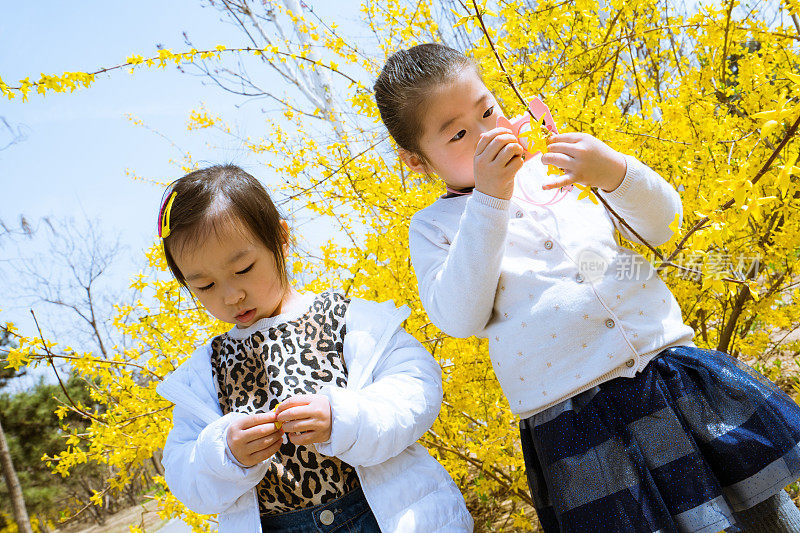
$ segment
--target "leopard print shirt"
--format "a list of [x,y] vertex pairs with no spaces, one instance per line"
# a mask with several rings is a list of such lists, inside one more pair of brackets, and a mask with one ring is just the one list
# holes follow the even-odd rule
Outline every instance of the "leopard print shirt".
[[[223,414],[234,411],[246,413],[268,412],[290,397],[302,394],[315,394],[324,383],[345,388],[348,374],[343,357],[343,341],[346,331],[344,316],[350,301],[338,293],[323,293],[315,297],[309,310],[297,318],[279,322],[257,330],[244,339],[233,338],[227,333],[212,340],[212,369],[219,402]],[[361,486],[353,467],[336,458],[319,454],[313,445],[295,445],[289,442],[282,445],[270,462],[266,474],[257,487],[260,515],[269,515],[292,511],[325,503]]]

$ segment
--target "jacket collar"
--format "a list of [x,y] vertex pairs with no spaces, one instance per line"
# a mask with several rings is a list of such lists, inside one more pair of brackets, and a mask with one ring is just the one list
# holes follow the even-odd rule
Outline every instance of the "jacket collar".
[[[348,335],[366,335],[372,339],[372,348],[357,350],[351,356],[347,367],[351,369],[348,375],[348,389],[358,390],[369,384],[369,378],[377,365],[386,355],[385,351],[393,335],[410,314],[410,310],[406,305],[396,309],[393,300],[380,303],[353,298],[349,307],[346,319],[348,326]],[[360,329],[350,328],[350,324],[362,326]]]
[[210,424],[223,415],[217,401],[212,403],[216,409],[211,407],[208,397],[216,398],[216,391],[211,378],[212,374],[210,358],[210,344],[197,349],[190,357],[156,387],[156,392],[166,399],[191,411],[204,421]]

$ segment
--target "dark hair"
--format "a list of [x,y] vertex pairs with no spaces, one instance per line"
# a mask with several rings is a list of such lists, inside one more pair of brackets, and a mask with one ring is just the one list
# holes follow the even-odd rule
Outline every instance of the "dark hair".
[[169,234],[162,240],[168,267],[178,282],[188,288],[185,277],[174,260],[174,253],[215,233],[219,236],[222,225],[233,223],[241,230],[248,231],[274,255],[282,284],[286,284],[288,279],[283,248],[289,237],[281,222],[282,218],[266,190],[256,178],[234,165],[217,165],[189,173],[172,183],[164,195],[168,202],[174,192],[171,208],[159,213],[159,225],[168,224]]
[[462,53],[443,45],[435,43],[427,43],[396,52],[389,57],[374,85],[375,97],[382,121],[399,147],[424,158],[419,145],[422,130],[421,117],[424,113],[423,102],[433,87],[445,83],[454,75],[469,65],[477,70],[473,62]]

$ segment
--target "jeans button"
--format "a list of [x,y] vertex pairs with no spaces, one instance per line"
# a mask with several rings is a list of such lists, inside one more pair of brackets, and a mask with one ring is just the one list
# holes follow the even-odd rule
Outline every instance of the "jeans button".
[[518,218],[522,218],[523,216],[523,212],[520,210],[518,210],[515,215],[517,219]]
[[625,363],[628,368],[630,368],[634,366],[635,362],[633,359],[630,359],[625,362],[627,363]]
[[321,511],[319,519],[322,524],[327,526],[332,524],[334,520],[334,513],[328,509]]
[[575,278],[577,282],[577,283],[581,283],[584,281],[584,277],[580,272],[576,274]]
[[609,318],[610,319],[606,319],[605,324],[607,328],[613,328],[615,325],[615,323],[613,319]]
[[549,250],[552,249],[553,245],[553,242],[549,240],[546,240],[544,244],[545,249]]

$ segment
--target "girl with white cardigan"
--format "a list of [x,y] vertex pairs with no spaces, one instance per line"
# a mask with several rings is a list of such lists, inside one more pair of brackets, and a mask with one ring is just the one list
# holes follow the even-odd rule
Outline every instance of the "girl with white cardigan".
[[[389,58],[374,87],[381,118],[400,148],[400,157],[413,170],[441,177],[449,192],[413,216],[409,228],[410,252],[422,302],[433,323],[452,336],[487,338],[494,370],[512,411],[520,417],[521,446],[536,510],[545,533],[651,533],[656,531],[714,533],[725,528],[739,532],[800,532],[800,513],[782,488],[800,477],[800,407],[772,383],[725,353],[697,348],[675,298],[645,259],[615,242],[615,231],[636,242],[637,237],[602,205],[585,200],[575,192],[551,190],[572,185],[595,186],[613,210],[653,246],[670,239],[682,216],[681,197],[662,177],[635,158],[621,154],[590,135],[574,132],[552,135],[545,155],[523,159],[526,151],[473,63],[459,52],[433,42],[398,51]],[[545,164],[564,169],[563,177],[547,178]]]

